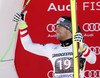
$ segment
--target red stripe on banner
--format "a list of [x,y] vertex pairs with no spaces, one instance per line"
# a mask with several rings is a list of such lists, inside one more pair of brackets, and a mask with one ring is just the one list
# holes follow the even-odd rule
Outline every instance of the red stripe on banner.
[[90,54],[90,50],[88,50],[88,53],[83,56],[86,57]]
[[28,29],[26,28],[24,29],[20,29],[20,32],[22,32]]
[[28,33],[27,31],[26,33],[22,35],[20,33],[20,37],[25,37]]

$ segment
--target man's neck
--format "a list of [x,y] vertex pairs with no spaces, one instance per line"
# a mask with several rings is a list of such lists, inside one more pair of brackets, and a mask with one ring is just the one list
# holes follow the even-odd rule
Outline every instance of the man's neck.
[[72,38],[62,41],[60,39],[61,46],[64,47],[68,46],[72,44]]

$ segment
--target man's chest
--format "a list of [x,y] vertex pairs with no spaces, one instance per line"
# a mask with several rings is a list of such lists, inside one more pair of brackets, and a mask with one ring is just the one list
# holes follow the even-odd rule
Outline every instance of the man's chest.
[[52,53],[51,63],[52,61],[52,63],[56,74],[63,73],[69,73],[73,72],[73,52],[72,47],[62,47],[57,49],[56,47],[55,49]]

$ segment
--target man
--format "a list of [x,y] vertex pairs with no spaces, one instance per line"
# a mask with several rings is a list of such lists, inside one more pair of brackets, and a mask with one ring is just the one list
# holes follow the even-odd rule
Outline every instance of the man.
[[[18,13],[14,16],[13,20],[16,24],[17,22],[20,30],[20,35],[22,44],[25,50],[26,50],[32,53],[42,56],[48,57],[50,60],[53,66],[54,72],[54,78],[74,78],[73,69],[73,52],[72,35],[72,29],[71,18],[66,16],[60,17],[57,22],[56,25],[56,29],[57,39],[61,41],[59,42],[62,44],[51,44],[53,43],[44,45],[37,44],[32,42],[30,37],[27,31],[27,26],[26,22],[22,20],[24,17],[26,13],[21,14]],[[76,33],[75,37],[75,41],[79,41],[77,42],[81,43],[81,47],[78,49],[80,50],[82,54],[81,58],[85,58],[89,63],[94,64],[96,61],[96,55],[90,50],[88,46],[83,43],[82,44],[83,37],[81,33]],[[81,65],[84,67],[84,64]],[[86,61],[82,61],[83,63]],[[95,58],[92,58],[93,57]]]

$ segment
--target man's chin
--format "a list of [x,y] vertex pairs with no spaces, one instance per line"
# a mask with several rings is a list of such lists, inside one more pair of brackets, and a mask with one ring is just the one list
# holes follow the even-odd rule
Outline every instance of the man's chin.
[[61,38],[57,37],[57,40],[61,40]]

